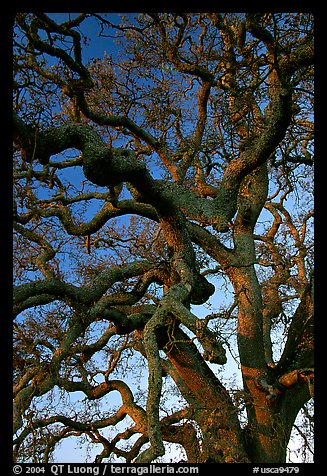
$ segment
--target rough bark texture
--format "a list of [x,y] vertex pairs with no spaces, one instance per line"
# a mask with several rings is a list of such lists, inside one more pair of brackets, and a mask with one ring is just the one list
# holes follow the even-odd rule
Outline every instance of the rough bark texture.
[[[312,210],[303,203],[299,223],[286,208],[286,197],[294,191],[293,176],[311,166],[312,118],[302,94],[310,93],[313,53],[310,14],[140,14],[139,20],[118,24],[100,14],[91,14],[103,33],[119,31],[129,58],[116,65],[111,56],[88,64],[83,61],[81,32],[89,14],[80,14],[58,23],[47,14],[20,14],[16,17],[17,38],[15,42],[16,103],[14,112],[15,176],[14,226],[17,246],[17,273],[14,291],[14,315],[16,319],[14,407],[15,458],[48,461],[57,443],[72,435],[86,435],[90,442],[102,445],[96,463],[115,456],[129,462],[148,463],[165,454],[166,442],[181,444],[189,462],[228,463],[285,463],[287,446],[297,414],[313,395],[313,285],[311,229]],[[212,365],[226,365],[228,338],[220,336],[221,322],[237,322],[237,350],[242,380],[243,422],[239,403]],[[73,418],[50,402],[48,417],[35,411],[35,405],[57,388],[64,392],[84,392],[88,407]],[[230,307],[199,319],[196,308],[219,295],[207,275],[225,276],[234,290]],[[125,377],[130,371],[133,376],[136,355],[141,355],[147,365],[145,403]],[[168,375],[184,401],[181,407],[164,411],[163,392]],[[113,392],[118,392],[121,402],[110,415],[93,410],[92,403],[104,399]],[[275,358],[271,331],[283,325],[286,338],[280,357]],[[112,436],[102,430],[114,428],[128,416],[132,425]],[[39,441],[25,449],[37,430]],[[270,216],[263,226],[260,221],[263,211]],[[39,91],[48,87],[49,101]],[[72,170],[83,176],[78,184]],[[46,66],[49,55],[56,64]]]

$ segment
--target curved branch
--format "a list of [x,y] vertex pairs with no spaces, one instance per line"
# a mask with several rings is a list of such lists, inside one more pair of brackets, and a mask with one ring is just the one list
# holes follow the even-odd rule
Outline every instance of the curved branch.
[[301,300],[294,314],[288,331],[287,340],[282,354],[275,370],[277,374],[281,375],[292,370],[301,369],[310,367],[311,369],[314,365],[314,357],[313,353],[314,347],[314,320],[313,299],[312,295],[313,291],[313,278],[306,287],[302,295]]
[[47,240],[46,240],[39,234],[34,231],[25,228],[17,223],[13,224],[15,230],[30,241],[38,244],[43,250],[42,254],[37,254],[35,260],[39,270],[40,270],[45,278],[50,279],[55,277],[54,273],[48,265],[48,261],[52,260],[55,256],[56,252]]
[[33,300],[36,296],[43,296],[39,299],[45,300],[47,296],[52,296],[53,300],[59,298],[66,300],[68,304],[72,302],[78,305],[89,305],[93,302],[98,301],[103,295],[115,282],[127,279],[141,274],[157,266],[157,265],[144,260],[142,261],[136,261],[119,266],[115,266],[109,269],[104,271],[94,279],[90,286],[84,286],[78,287],[54,277],[47,279],[19,285],[14,287],[14,306],[19,309],[21,306],[26,309],[26,302],[32,304]]
[[[131,417],[135,424],[132,432],[144,432],[146,427],[145,423],[146,415],[144,410],[134,402],[134,398],[130,389],[124,382],[117,380],[110,381],[106,383],[93,388],[90,386],[82,385],[66,382],[62,379],[59,379],[58,384],[65,388],[77,388],[83,391],[88,395],[90,399],[99,398],[112,391],[119,391],[123,402],[121,406],[115,414],[109,417],[94,421],[82,422],[68,417],[64,415],[56,415],[46,418],[35,420],[24,429],[14,441],[14,444],[19,444],[31,433],[37,428],[42,428],[56,423],[60,423],[71,429],[84,432],[93,431],[115,425],[122,421],[127,415]],[[101,392],[99,388],[101,386]]]

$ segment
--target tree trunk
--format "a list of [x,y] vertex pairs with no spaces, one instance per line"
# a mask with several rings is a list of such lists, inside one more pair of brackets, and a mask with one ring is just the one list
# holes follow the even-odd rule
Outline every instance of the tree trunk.
[[169,361],[172,365],[170,369],[170,374],[175,381],[184,397],[192,408],[194,421],[200,426],[203,440],[203,448],[200,462],[213,462],[217,463],[226,462],[250,462],[245,451],[242,433],[237,416],[237,410],[226,390],[204,361],[196,347],[184,332],[179,329],[176,333],[174,342],[167,354]]

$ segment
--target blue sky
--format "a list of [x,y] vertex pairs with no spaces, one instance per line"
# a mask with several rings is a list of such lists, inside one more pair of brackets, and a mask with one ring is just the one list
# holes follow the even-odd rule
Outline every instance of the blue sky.
[[[94,18],[88,18],[82,25],[82,32],[90,38],[90,42],[83,48],[83,59],[86,64],[92,58],[103,57],[104,53],[116,55],[118,51],[113,38],[98,36],[99,30],[99,26],[97,22]],[[76,448],[76,439],[66,439],[55,453],[55,458],[57,462],[83,462],[81,458],[85,457],[85,448],[82,449]],[[217,312],[222,305],[222,301],[226,302],[226,297],[222,294],[217,292],[211,299],[211,309],[206,306],[194,306],[194,312],[199,317],[204,317],[211,312]],[[240,379],[240,375],[237,365],[234,360],[228,352],[228,362],[224,367],[224,377],[228,378],[237,375]],[[74,13],[68,14],[66,13],[52,13],[48,15],[55,20],[61,22],[66,21],[68,15],[74,17]],[[83,178],[82,173],[78,172],[75,177],[71,177],[75,180],[77,186]],[[117,394],[109,394],[110,401],[118,404]],[[259,220],[267,218],[271,220],[271,215],[264,210]],[[95,209],[91,205],[88,212],[90,216],[94,213]],[[98,450],[92,450],[91,455],[93,456],[101,451],[100,445]],[[118,19],[117,14],[111,14],[110,18],[114,21]],[[207,278],[217,286],[217,278]],[[83,394],[75,394],[72,398],[84,398]],[[230,286],[229,291],[230,299],[233,300],[233,293]],[[213,369],[217,371],[217,366],[213,365]],[[134,15],[128,13],[124,15]],[[92,456],[89,460],[92,461]]]
[[[87,36],[91,42],[83,47],[83,60],[86,62],[92,58],[103,57],[104,52],[111,53],[115,55],[118,51],[113,38],[107,37],[99,37],[100,28],[97,20],[93,17],[89,17],[83,21],[80,27],[80,32]],[[62,23],[68,20],[68,15],[72,19],[78,15],[78,13],[48,13],[49,17],[56,21]],[[119,21],[119,14],[115,13],[111,13],[107,18],[112,22]],[[134,15],[128,13],[124,15]]]

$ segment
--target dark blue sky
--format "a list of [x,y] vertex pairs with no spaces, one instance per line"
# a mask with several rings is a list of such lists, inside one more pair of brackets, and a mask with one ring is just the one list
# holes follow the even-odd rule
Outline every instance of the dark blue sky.
[[[83,46],[82,57],[84,62],[87,63],[92,58],[103,57],[104,51],[108,53],[117,54],[118,50],[116,46],[114,38],[107,36],[100,36],[101,28],[97,19],[93,17],[87,17],[81,24],[79,28],[80,33],[84,34],[89,40],[87,44]],[[48,13],[47,15],[54,20],[59,23],[65,22],[70,19],[76,17],[79,13]],[[113,13],[106,17],[106,18],[114,23],[118,23],[120,20],[119,14]],[[104,34],[109,34],[108,30],[104,32]],[[111,34],[115,35],[115,32],[111,30]],[[134,15],[126,13],[123,15]]]

